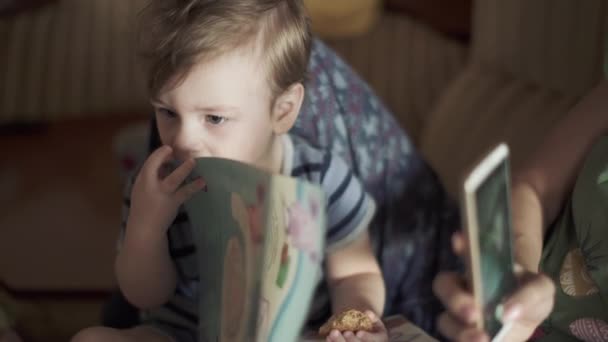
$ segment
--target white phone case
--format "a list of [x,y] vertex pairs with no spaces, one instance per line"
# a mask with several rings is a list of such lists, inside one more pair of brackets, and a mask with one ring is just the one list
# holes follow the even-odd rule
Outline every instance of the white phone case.
[[[481,259],[479,243],[479,231],[478,212],[476,195],[479,188],[486,180],[509,156],[509,150],[506,144],[502,143],[496,147],[480,161],[468,175],[463,184],[463,209],[462,214],[464,227],[466,227],[466,235],[469,248],[469,254],[467,257],[468,280],[474,294],[475,302],[478,307],[483,307],[483,290],[481,268]],[[492,340],[492,342],[500,342],[512,326],[509,324],[505,324]],[[484,326],[484,321],[479,319],[477,327],[482,330],[486,330]]]

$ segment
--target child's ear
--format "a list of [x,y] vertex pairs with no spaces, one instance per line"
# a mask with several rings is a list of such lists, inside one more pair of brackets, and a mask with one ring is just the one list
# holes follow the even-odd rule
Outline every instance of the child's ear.
[[275,134],[279,135],[287,133],[293,126],[299,114],[305,94],[304,86],[300,83],[294,83],[285,91],[277,97],[273,105],[272,112],[273,127]]

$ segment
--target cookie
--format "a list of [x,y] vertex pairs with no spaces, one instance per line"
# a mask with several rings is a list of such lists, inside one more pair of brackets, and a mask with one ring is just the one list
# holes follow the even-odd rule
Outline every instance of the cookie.
[[323,325],[319,330],[319,335],[327,336],[333,330],[337,330],[341,332],[348,331],[356,332],[359,331],[371,331],[373,328],[373,322],[366,314],[360,311],[351,309],[331,317],[328,322]]

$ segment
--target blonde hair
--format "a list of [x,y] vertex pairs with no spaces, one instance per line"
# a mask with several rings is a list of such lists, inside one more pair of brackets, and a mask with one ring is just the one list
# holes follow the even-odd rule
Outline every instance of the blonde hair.
[[310,24],[302,0],[153,0],[142,10],[139,32],[140,54],[144,59],[147,70],[147,85],[150,96],[155,97],[167,86],[174,86],[181,82],[193,66],[249,44],[254,44],[266,68],[269,85],[274,96],[283,92],[292,84],[305,81],[307,67],[311,46]]

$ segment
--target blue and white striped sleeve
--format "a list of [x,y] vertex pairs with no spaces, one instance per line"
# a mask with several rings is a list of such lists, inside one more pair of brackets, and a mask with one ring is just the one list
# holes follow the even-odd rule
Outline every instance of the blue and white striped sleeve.
[[326,155],[323,169],[321,173],[321,185],[325,192],[327,197],[327,210],[328,230],[326,236],[327,252],[331,252],[344,246],[357,239],[361,233],[367,229],[376,211],[375,200],[366,192],[361,183],[344,161],[336,156]]

